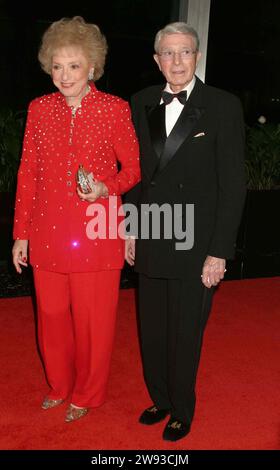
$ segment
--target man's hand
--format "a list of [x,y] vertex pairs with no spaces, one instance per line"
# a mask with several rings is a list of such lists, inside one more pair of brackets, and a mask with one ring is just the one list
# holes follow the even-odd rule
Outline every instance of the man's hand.
[[20,265],[27,267],[28,266],[27,261],[28,240],[16,240],[14,243],[12,251],[13,261],[13,263],[18,273],[22,273],[22,269],[21,269]]
[[225,259],[218,258],[210,256],[207,256],[207,257],[204,263],[201,278],[202,278],[202,282],[207,288],[211,288],[212,286],[216,286],[224,277],[226,261]]
[[77,193],[81,200],[84,201],[91,202],[95,202],[98,198],[103,197],[108,197],[108,189],[104,183],[99,181],[94,183],[94,188],[92,192],[86,194],[81,192],[77,186]]
[[134,265],[135,257],[135,239],[130,237],[128,237],[125,242],[125,259],[130,266],[132,266]]

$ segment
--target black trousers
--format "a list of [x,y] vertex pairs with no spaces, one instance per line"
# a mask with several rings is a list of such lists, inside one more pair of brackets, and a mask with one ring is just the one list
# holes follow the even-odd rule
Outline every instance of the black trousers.
[[195,385],[201,350],[203,334],[210,311],[214,288],[206,289],[200,280],[162,279],[152,278],[139,274],[139,319],[142,357],[145,381],[152,400],[159,408],[170,409],[172,416],[190,425],[193,418],[195,406]]

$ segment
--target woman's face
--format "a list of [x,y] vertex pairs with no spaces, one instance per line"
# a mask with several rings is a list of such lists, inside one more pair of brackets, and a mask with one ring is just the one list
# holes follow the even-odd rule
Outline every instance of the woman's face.
[[81,48],[73,46],[74,47],[68,46],[56,50],[52,58],[52,66],[51,75],[54,84],[65,97],[68,105],[77,106],[79,105],[83,97],[87,91],[88,76],[90,71],[94,67],[88,61]]

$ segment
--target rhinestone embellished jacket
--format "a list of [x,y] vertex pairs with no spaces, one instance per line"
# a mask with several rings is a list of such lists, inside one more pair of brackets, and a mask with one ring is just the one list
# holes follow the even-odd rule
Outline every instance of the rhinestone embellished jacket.
[[[121,203],[121,195],[134,186],[140,179],[139,156],[138,144],[132,123],[128,104],[120,98],[99,91],[91,84],[91,90],[83,99],[74,116],[62,93],[57,92],[32,100],[29,106],[21,163],[19,168],[14,225],[14,239],[29,239],[30,262],[35,268],[59,272],[84,272],[122,268],[124,260],[124,241],[118,236],[108,237],[109,226],[121,220],[122,216],[115,217]],[[93,239],[88,237],[86,230],[90,227],[89,223],[94,217],[91,204],[80,200],[76,192],[75,176],[80,163],[92,173],[95,179],[105,183],[109,192],[109,198],[100,198],[95,202],[101,205],[106,215],[106,237]],[[111,212],[109,220],[109,206]]]

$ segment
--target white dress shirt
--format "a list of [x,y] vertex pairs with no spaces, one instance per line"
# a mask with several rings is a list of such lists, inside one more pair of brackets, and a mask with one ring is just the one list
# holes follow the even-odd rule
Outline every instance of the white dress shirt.
[[[183,109],[184,105],[180,103],[180,101],[176,98],[174,98],[166,107],[165,117],[166,133],[168,137],[173,128],[175,124]],[[184,89],[179,91],[187,90],[187,101],[194,87],[196,78],[194,76],[190,83],[189,83]],[[164,91],[166,91],[170,93],[174,93],[171,89],[168,83],[167,83],[165,89],[164,87]],[[164,100],[161,100],[160,104],[162,104]]]

